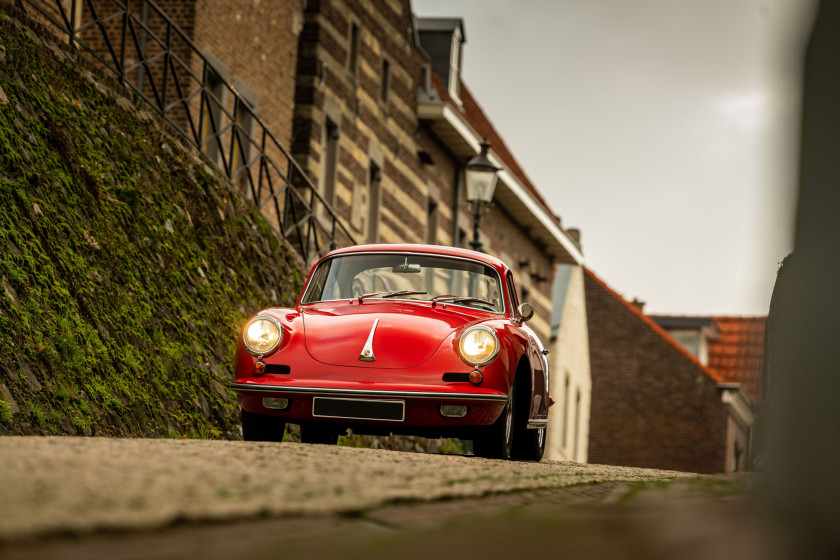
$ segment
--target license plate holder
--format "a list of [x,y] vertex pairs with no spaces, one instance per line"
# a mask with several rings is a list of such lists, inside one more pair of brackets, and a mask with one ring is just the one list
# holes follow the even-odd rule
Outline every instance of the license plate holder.
[[313,397],[312,417],[332,418],[358,420],[371,420],[397,422],[402,422],[405,418],[405,401],[399,400],[386,400],[328,397]]

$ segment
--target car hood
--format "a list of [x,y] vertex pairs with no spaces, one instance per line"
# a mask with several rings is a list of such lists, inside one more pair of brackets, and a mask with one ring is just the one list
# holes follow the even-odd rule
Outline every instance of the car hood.
[[[315,359],[329,365],[383,368],[412,368],[428,360],[453,331],[475,320],[475,315],[455,310],[451,307],[444,309],[440,306],[434,309],[425,304],[398,303],[371,301],[361,305],[344,303],[332,306],[320,305],[302,310],[307,351]],[[375,321],[371,346],[374,361],[359,360],[370,336]]]

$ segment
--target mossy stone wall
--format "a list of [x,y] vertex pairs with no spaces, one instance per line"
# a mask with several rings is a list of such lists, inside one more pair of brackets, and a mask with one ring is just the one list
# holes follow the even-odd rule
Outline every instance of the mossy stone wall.
[[299,257],[274,236],[259,212],[191,148],[168,133],[155,117],[136,107],[74,55],[41,38],[11,16],[0,12],[0,434],[71,434],[153,436],[238,437],[238,408],[227,385],[231,377],[235,340],[244,321],[262,307],[294,304],[304,273]]

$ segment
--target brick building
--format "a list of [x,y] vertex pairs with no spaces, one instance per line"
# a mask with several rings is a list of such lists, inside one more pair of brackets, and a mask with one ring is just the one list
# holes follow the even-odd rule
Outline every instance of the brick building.
[[652,319],[704,365],[714,372],[725,382],[742,385],[752,403],[757,404],[761,398],[761,381],[764,353],[765,326],[767,318],[763,316],[685,316],[651,315]]
[[746,468],[750,426],[754,420],[751,402],[741,385],[728,382],[717,372],[707,367],[645,314],[638,305],[626,301],[588,269],[585,276],[587,314],[592,378],[592,402],[590,414],[589,461],[596,463],[659,468],[704,473],[740,471]]

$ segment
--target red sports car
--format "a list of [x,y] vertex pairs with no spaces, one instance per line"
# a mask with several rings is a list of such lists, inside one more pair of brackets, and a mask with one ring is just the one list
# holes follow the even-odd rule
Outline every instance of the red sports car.
[[287,422],[300,425],[302,442],[331,444],[350,427],[354,433],[381,435],[404,434],[472,440],[476,456],[540,460],[543,454],[549,405],[547,354],[536,334],[524,324],[534,313],[529,303],[519,304],[511,270],[501,261],[485,254],[457,248],[407,244],[355,246],[332,251],[315,264],[294,308],[269,308],[260,312],[246,323],[236,353],[234,390],[242,408],[243,435],[246,440],[281,441]]

